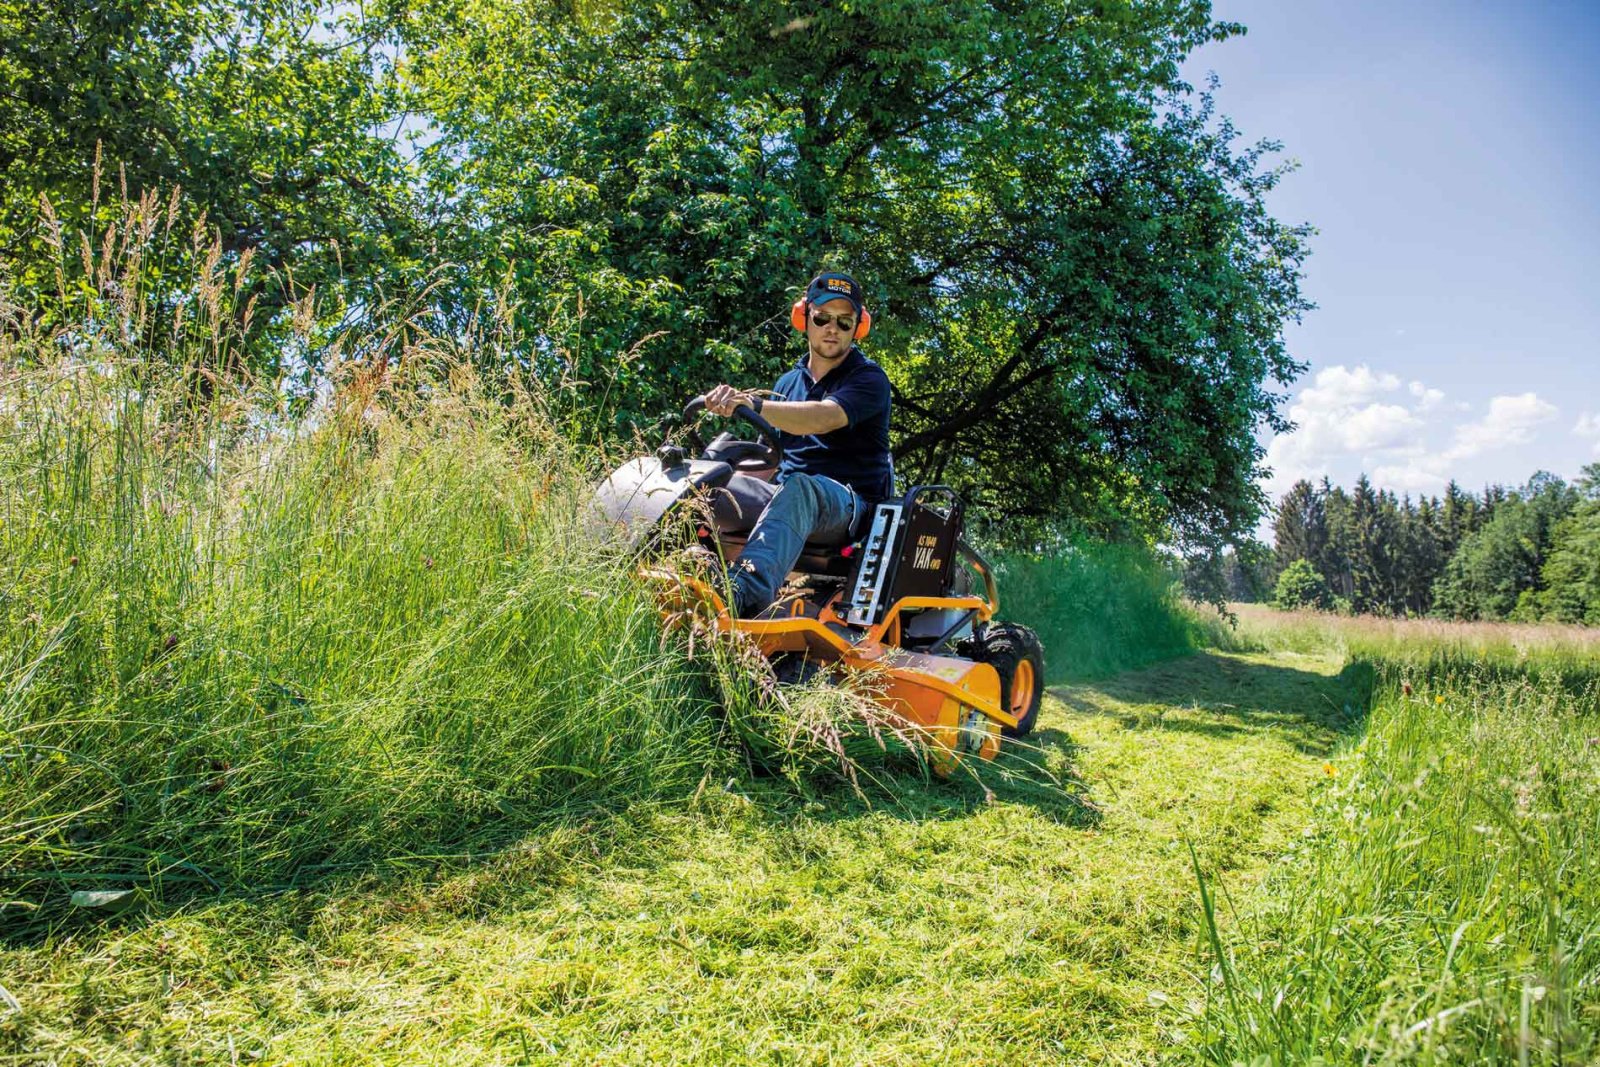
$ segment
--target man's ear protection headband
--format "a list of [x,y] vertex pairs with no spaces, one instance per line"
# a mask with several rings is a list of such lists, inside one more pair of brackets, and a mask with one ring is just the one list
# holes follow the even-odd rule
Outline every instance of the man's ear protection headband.
[[817,297],[835,294],[848,298],[859,311],[858,321],[853,335],[854,339],[865,338],[869,333],[872,320],[870,312],[864,307],[859,286],[849,276],[840,274],[823,274],[812,280],[803,299],[794,303],[791,309],[790,322],[796,331],[804,332],[810,309]]
[[[790,318],[791,324],[796,330],[804,333],[810,305],[807,301],[802,300],[796,302],[792,305]],[[869,333],[872,320],[871,313],[863,307],[853,335],[855,339],[865,338]]]

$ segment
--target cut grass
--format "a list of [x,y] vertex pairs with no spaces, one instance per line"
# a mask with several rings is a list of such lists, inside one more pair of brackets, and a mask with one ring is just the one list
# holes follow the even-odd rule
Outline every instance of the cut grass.
[[1089,782],[1088,806],[1059,793],[1000,794],[989,804],[975,785],[893,782],[898,802],[869,808],[846,792],[801,799],[774,781],[707,781],[690,808],[650,806],[536,835],[495,861],[399,880],[359,882],[267,897],[219,899],[62,930],[45,943],[5,951],[5,982],[23,1009],[0,1020],[0,1049],[41,1062],[114,1063],[264,1059],[284,1063],[924,1063],[1153,1062],[1184,1046],[1199,925],[1186,839],[1235,885],[1244,885],[1308,818],[1307,797],[1362,690],[1329,659],[1203,654],[1094,685],[1058,690],[1043,713],[1038,739],[1046,766]]

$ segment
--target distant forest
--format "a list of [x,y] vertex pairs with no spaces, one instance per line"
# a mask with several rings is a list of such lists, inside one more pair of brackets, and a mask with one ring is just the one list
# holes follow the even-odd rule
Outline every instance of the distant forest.
[[1284,608],[1310,607],[1352,613],[1478,620],[1544,621],[1600,625],[1600,463],[1588,465],[1573,484],[1541,471],[1520,487],[1491,486],[1475,496],[1452,481],[1441,497],[1410,498],[1374,488],[1364,474],[1350,491],[1328,482],[1298,481],[1276,505],[1273,549],[1229,558],[1226,579],[1233,600],[1269,600]]

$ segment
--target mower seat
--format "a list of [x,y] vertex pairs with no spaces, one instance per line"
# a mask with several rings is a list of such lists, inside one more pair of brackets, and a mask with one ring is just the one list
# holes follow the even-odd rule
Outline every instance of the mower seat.
[[[831,544],[808,542],[803,548],[793,570],[808,573],[847,578],[854,563],[854,553],[860,550],[859,542],[840,544]],[[723,546],[724,554],[729,558],[735,558],[743,549],[747,541],[750,529],[738,530],[717,530],[716,536]]]

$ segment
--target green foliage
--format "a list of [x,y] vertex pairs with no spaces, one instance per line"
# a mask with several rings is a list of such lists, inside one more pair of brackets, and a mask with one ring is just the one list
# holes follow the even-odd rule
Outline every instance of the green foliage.
[[1327,493],[1318,491],[1305,479],[1295,483],[1279,502],[1273,521],[1275,557],[1284,566],[1302,560],[1317,564],[1324,558],[1329,535],[1325,501]]
[[1200,624],[1181,602],[1178,578],[1172,563],[1141,547],[1076,540],[1040,556],[1009,554],[997,558],[1003,616],[1037,630],[1044,646],[1047,676],[1050,681],[1071,681],[1099,677],[1190,652],[1199,645]]
[[1551,532],[1551,547],[1541,572],[1542,591],[1538,595],[1538,615],[1551,621],[1600,625],[1600,464],[1590,464],[1578,484],[1584,498],[1568,517],[1557,523]]
[[580,415],[607,428],[643,424],[720,379],[765,385],[795,358],[784,310],[818,266],[846,266],[862,278],[878,318],[869,347],[896,384],[898,466],[907,479],[953,482],[994,522],[1016,530],[1063,520],[1097,535],[1211,545],[1238,538],[1257,515],[1255,427],[1279,424],[1270,387],[1299,373],[1281,342],[1281,325],[1307,307],[1297,291],[1303,233],[1268,216],[1263,198],[1279,177],[1263,147],[1241,148],[1228,124],[1182,97],[1176,65],[1196,44],[1237,31],[1191,0],[1085,9],[1070,4],[920,3],[880,0],[798,13],[790,3],[617,5],[574,17],[564,5],[436,0],[405,21],[409,82],[439,128],[422,164],[433,195],[452,206],[442,238],[461,293],[481,294],[487,279],[506,278],[538,346],[528,357],[542,373],[594,382],[604,404]]
[[1307,559],[1295,559],[1279,576],[1274,593],[1274,606],[1282,610],[1294,610],[1305,608],[1324,610],[1332,607],[1332,596],[1325,581]]
[[[201,238],[142,264],[149,332],[173,329],[214,232],[225,271],[254,256],[240,321],[242,366],[262,379],[292,374],[303,398],[314,394],[347,333],[455,336],[493,308],[525,340],[492,358],[532,373],[557,401],[577,400],[554,413],[571,436],[620,439],[720,380],[766,385],[794,358],[783,310],[818,266],[845,266],[862,276],[879,317],[871,348],[889,370],[899,398],[896,448],[906,477],[952,482],[1019,541],[1069,528],[1084,534],[1210,551],[1243,538],[1259,515],[1257,427],[1282,428],[1274,391],[1301,370],[1283,348],[1282,326],[1309,306],[1298,292],[1305,230],[1277,223],[1264,200],[1283,172],[1178,81],[1178,64],[1195,46],[1239,32],[1199,0],[1101,6],[881,0],[798,13],[786,2],[645,5],[449,0],[355,6],[318,0],[17,4],[0,2],[0,167],[0,240],[20,303],[65,327],[86,274],[77,233],[98,247],[116,215],[105,194],[174,196],[164,227]],[[295,307],[314,290],[322,316],[295,339]]]
[[1538,589],[1541,570],[1550,548],[1553,529],[1575,506],[1577,493],[1558,478],[1539,473],[1522,490],[1510,493],[1498,504],[1487,523],[1464,539],[1434,586],[1435,610],[1452,617],[1467,619],[1503,619],[1512,617],[1521,602],[1524,606],[1524,616],[1538,613],[1534,603],[1521,601],[1523,592]]
[[[426,221],[419,213],[398,136],[389,22],[377,12],[320,0],[197,0],[130,0],[112,5],[78,0],[0,1],[0,167],[0,253],[14,264],[8,278],[18,300],[56,326],[73,326],[75,313],[64,305],[81,285],[97,285],[75,236],[81,228],[98,249],[102,232],[122,218],[117,202],[171,195],[167,229],[202,228],[201,257],[216,234],[227,266],[248,252],[258,265],[239,304],[249,370],[264,376],[322,361],[327,340],[290,361],[288,307],[304,290],[321,289],[331,326],[353,305],[371,315],[415,285],[427,266]],[[145,327],[154,333],[173,328],[173,308],[189,296],[204,259],[175,246],[167,258],[146,262],[143,286],[165,299],[150,302]]]
[[1450,483],[1443,498],[1397,499],[1393,493],[1375,492],[1363,476],[1351,494],[1338,487],[1299,482],[1281,499],[1275,519],[1276,557],[1281,567],[1304,561],[1326,580],[1335,600],[1357,614],[1422,615],[1432,613],[1456,619],[1515,619],[1521,621],[1593,622],[1591,606],[1600,592],[1600,547],[1594,535],[1594,489],[1600,470],[1592,465],[1576,489],[1547,474],[1538,474],[1524,487],[1510,491],[1491,485],[1480,499]]

